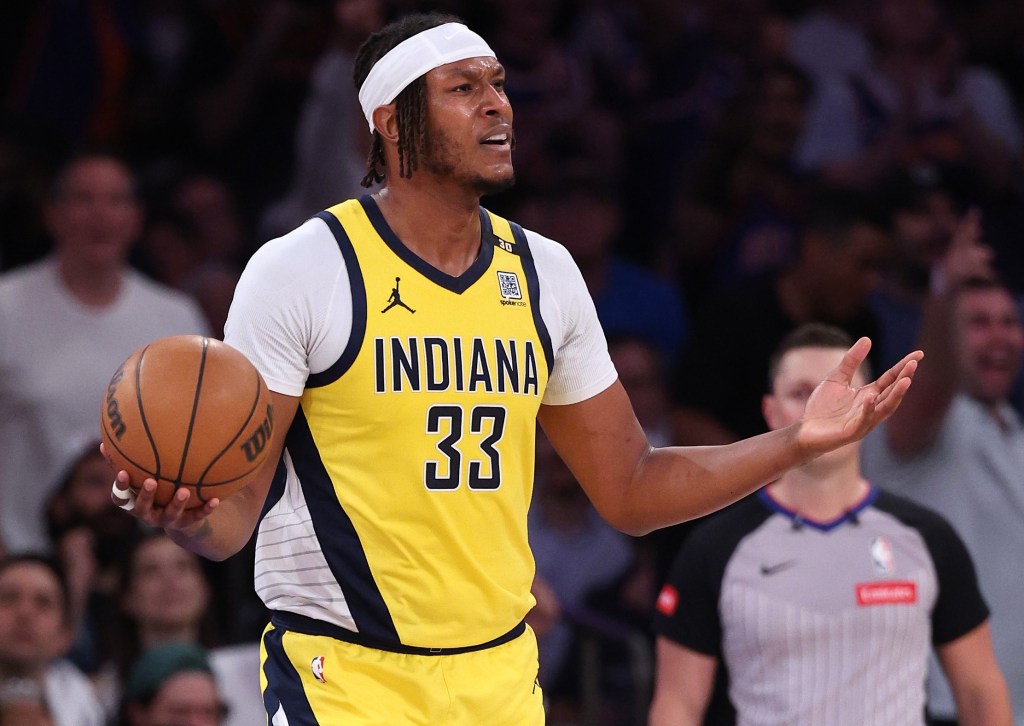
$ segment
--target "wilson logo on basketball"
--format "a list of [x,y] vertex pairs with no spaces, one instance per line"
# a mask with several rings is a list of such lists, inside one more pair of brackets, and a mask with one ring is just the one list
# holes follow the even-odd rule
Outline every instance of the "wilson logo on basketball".
[[106,412],[110,429],[114,436],[119,440],[123,437],[127,429],[126,425],[120,411],[120,408],[116,396],[118,382],[123,379],[124,373],[123,365],[116,370],[107,388],[106,401]]
[[855,585],[857,605],[864,606],[899,604],[912,604],[917,602],[917,595],[916,582],[910,581],[882,581],[884,582],[862,583]]
[[273,428],[273,414],[272,407],[268,405],[266,411],[266,415],[263,421],[253,434],[246,441],[242,443],[241,447],[247,460],[251,462],[257,460],[270,438]]

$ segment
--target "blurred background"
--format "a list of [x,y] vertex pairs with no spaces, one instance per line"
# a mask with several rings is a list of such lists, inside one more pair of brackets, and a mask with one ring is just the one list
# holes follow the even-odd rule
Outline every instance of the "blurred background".
[[[517,185],[484,205],[568,246],[583,272],[641,422],[654,443],[718,443],[765,430],[759,411],[766,353],[800,318],[826,321],[875,339],[874,361],[884,366],[912,348],[936,263],[967,209],[978,209],[997,272],[1017,295],[1024,289],[1024,134],[1019,115],[1024,96],[1024,3],[995,0],[437,0],[7,0],[0,9],[0,272],[24,268],[54,251],[54,231],[45,213],[55,177],[73,155],[87,149],[114,149],[130,166],[143,217],[128,254],[132,268],[191,299],[219,337],[237,277],[255,249],[327,206],[359,193],[369,141],[351,77],[354,53],[370,32],[409,10],[445,10],[459,15],[489,41],[507,70],[507,91],[515,111]],[[531,529],[541,574],[556,593],[562,620],[542,661],[555,723],[643,723],[651,669],[649,618],[666,567],[688,530],[685,526],[633,541],[603,528],[564,468],[542,445]],[[120,526],[97,517],[93,539],[108,546],[83,573],[65,536],[83,521],[67,516],[70,483],[93,448],[51,466],[69,473],[51,506],[50,547],[76,576],[79,616],[98,619],[78,638],[77,665],[96,678],[123,670],[122,650],[90,641],[125,614],[116,599],[130,581],[131,565],[115,565]],[[201,564],[212,586],[198,598],[190,626],[198,635],[202,611],[218,647],[255,642],[265,620],[251,587],[251,562],[245,554],[224,565]],[[873,235],[849,233],[866,225]]]

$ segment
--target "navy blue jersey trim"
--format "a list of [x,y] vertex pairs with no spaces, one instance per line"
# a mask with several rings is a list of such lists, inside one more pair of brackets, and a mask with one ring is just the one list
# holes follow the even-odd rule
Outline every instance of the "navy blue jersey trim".
[[266,653],[263,669],[267,682],[267,686],[263,693],[264,707],[270,719],[283,707],[289,726],[319,726],[318,721],[304,691],[299,673],[285,652],[282,640],[284,631],[271,628],[265,634],[263,640]]
[[364,633],[348,630],[327,622],[317,620],[295,613],[284,611],[275,611],[271,618],[274,627],[309,635],[327,637],[373,649],[405,654],[427,656],[450,655],[479,651],[499,646],[517,638],[525,632],[525,621],[521,621],[510,630],[498,637],[483,643],[465,646],[437,648],[403,645],[380,641]]
[[352,616],[360,631],[383,642],[400,643],[396,628],[387,606],[376,584],[357,533],[347,513],[337,499],[333,483],[326,470],[313,438],[303,411],[300,405],[287,435],[286,444],[302,489],[316,537],[329,568],[344,594]]
[[259,516],[258,523],[262,521],[273,506],[277,504],[283,496],[286,487],[287,471],[283,455],[279,461],[266,498]]
[[830,531],[846,523],[856,524],[860,521],[858,515],[876,501],[879,495],[879,490],[871,485],[867,494],[858,504],[834,519],[826,522],[820,522],[805,518],[797,512],[786,507],[774,499],[768,492],[767,487],[761,489],[757,494],[758,499],[771,511],[791,520],[795,526],[807,526],[825,532]]
[[333,234],[344,259],[351,288],[352,306],[352,326],[347,345],[338,360],[325,370],[308,376],[305,387],[312,388],[325,386],[339,379],[353,364],[363,343],[367,324],[367,307],[365,286],[356,254],[347,233],[337,217],[327,211],[322,211],[314,215],[326,223]]
[[437,269],[419,257],[402,242],[388,225],[376,203],[370,195],[364,195],[358,199],[377,233],[392,251],[408,265],[439,286],[457,294],[463,293],[479,280],[489,267],[493,258],[494,237],[487,213],[480,209],[481,227],[481,245],[479,255],[470,267],[459,276],[452,276]]
[[517,253],[520,257],[527,280],[527,288],[531,303],[532,314],[545,356],[549,377],[553,369],[554,363],[553,347],[550,336],[541,314],[539,278],[537,274],[535,263],[523,228],[518,224],[509,222],[516,243],[515,248]]

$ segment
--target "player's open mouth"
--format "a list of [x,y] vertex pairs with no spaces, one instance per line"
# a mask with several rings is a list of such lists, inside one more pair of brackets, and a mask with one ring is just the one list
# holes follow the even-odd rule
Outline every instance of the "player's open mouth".
[[505,126],[503,130],[496,131],[485,137],[480,143],[484,145],[488,145],[502,147],[506,147],[511,146],[514,142],[514,137],[512,132],[509,127]]

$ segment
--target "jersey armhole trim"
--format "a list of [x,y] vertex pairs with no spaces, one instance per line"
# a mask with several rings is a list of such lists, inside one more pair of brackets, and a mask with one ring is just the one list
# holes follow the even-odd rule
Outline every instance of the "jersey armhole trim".
[[[272,482],[258,519],[260,524],[272,508],[282,499],[286,489],[287,469],[284,459],[283,452],[273,476]],[[259,523],[256,527],[258,531]]]
[[508,222],[515,242],[516,253],[520,256],[521,263],[527,278],[527,288],[531,303],[533,317],[536,329],[542,345],[547,365],[549,378],[552,374],[555,363],[551,338],[541,313],[541,296],[539,280],[534,259],[525,232],[521,226],[512,222]]
[[367,307],[365,286],[356,254],[346,231],[335,215],[328,211],[320,211],[315,216],[326,223],[334,236],[343,257],[350,284],[352,301],[352,323],[351,332],[345,348],[338,360],[324,371],[310,374],[306,382],[306,388],[313,388],[325,386],[339,379],[353,364],[364,341],[367,324]]

